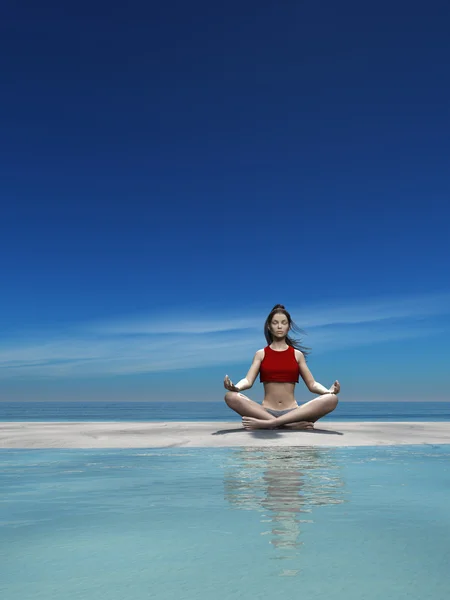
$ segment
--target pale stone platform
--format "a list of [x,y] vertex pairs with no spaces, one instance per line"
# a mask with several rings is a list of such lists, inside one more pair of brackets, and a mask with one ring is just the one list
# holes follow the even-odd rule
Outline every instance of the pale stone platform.
[[269,430],[248,431],[243,429],[238,420],[230,422],[0,422],[0,448],[133,448],[184,447],[293,446],[366,446],[417,444],[450,444],[450,422],[346,422],[326,421],[318,423],[315,430],[303,431]]

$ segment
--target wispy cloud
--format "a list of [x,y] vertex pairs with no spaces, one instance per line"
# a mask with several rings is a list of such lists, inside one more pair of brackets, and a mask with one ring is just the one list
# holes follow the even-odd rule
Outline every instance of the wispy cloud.
[[[30,376],[49,377],[81,377],[167,371],[240,362],[250,362],[254,352],[265,345],[262,328],[266,314],[262,310],[257,309],[247,313],[221,315],[207,314],[158,313],[154,316],[88,323],[65,328],[65,332],[54,331],[51,335],[42,335],[29,341],[11,339],[0,346],[0,377]],[[417,296],[381,298],[351,303],[290,307],[293,318],[309,334],[303,342],[313,348],[315,354],[356,346],[429,336],[440,332],[442,328],[435,323],[436,318],[450,313],[450,293]]]
[[[415,318],[450,313],[450,293],[439,293],[410,296],[394,296],[360,300],[356,302],[336,303],[318,303],[313,306],[298,306],[290,310],[291,315],[302,328],[314,328],[328,325],[376,322],[385,320]],[[143,335],[183,333],[188,334],[200,334],[251,329],[261,331],[268,312],[260,309],[254,309],[250,312],[244,309],[239,311],[240,315],[207,315],[200,313],[158,311],[157,315],[100,321],[88,324],[88,330],[100,334],[129,335]]]

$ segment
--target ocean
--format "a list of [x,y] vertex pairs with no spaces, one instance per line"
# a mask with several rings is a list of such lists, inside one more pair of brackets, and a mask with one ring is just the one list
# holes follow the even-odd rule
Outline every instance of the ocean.
[[[71,422],[78,421],[201,421],[240,421],[240,417],[223,402],[190,402],[183,402],[46,402],[0,402],[0,421],[16,422],[21,421],[55,421]],[[322,419],[321,422],[326,421],[450,421],[450,402],[341,402],[336,410]]]
[[4,600],[204,600],[270,600],[281,598],[305,598],[317,600],[448,600],[448,570],[450,517],[448,494],[450,471],[450,446],[419,446],[343,448],[279,447],[255,448],[72,449],[1,450],[0,557],[2,572],[0,586]]

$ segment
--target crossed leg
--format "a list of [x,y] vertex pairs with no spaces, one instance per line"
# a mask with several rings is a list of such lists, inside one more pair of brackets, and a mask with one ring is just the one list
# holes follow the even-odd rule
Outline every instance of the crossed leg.
[[300,429],[305,428],[303,423],[313,423],[335,409],[338,403],[337,395],[332,393],[322,395],[285,414],[278,417],[272,417],[270,414],[270,419],[262,419],[249,416],[244,416],[242,422],[245,429],[258,429],[265,428],[270,429],[285,426],[291,429]]
[[[241,393],[237,392],[227,392],[225,395],[225,401],[229,407],[243,417],[242,421],[244,428],[248,429],[259,428],[274,428],[283,426],[287,424],[287,427],[291,429],[309,429],[314,427],[313,422],[333,409],[323,412],[324,406],[320,412],[320,415],[313,418],[309,418],[308,414],[304,415],[303,412],[298,415],[298,411],[311,403],[308,403],[280,417],[275,418],[269,413],[259,404],[253,401]],[[287,420],[284,418],[292,415],[296,415]],[[328,396],[334,396],[337,404],[337,396],[331,395]],[[279,422],[281,418],[283,422]]]

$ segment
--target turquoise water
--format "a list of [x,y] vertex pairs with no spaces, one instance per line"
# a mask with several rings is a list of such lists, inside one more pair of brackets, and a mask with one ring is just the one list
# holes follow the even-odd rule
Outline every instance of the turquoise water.
[[447,493],[450,488],[450,446],[423,445],[419,446],[345,448],[269,448],[97,450],[0,450],[0,554],[2,598],[9,600],[148,600],[207,600],[296,598],[346,600],[448,599],[448,561],[450,554],[450,512]]
[[[80,402],[0,402],[0,421],[149,421],[240,421],[239,417],[221,399],[215,402]],[[341,401],[336,410],[322,420],[333,421],[450,421],[450,402],[349,402]],[[313,396],[297,401],[301,404]]]

